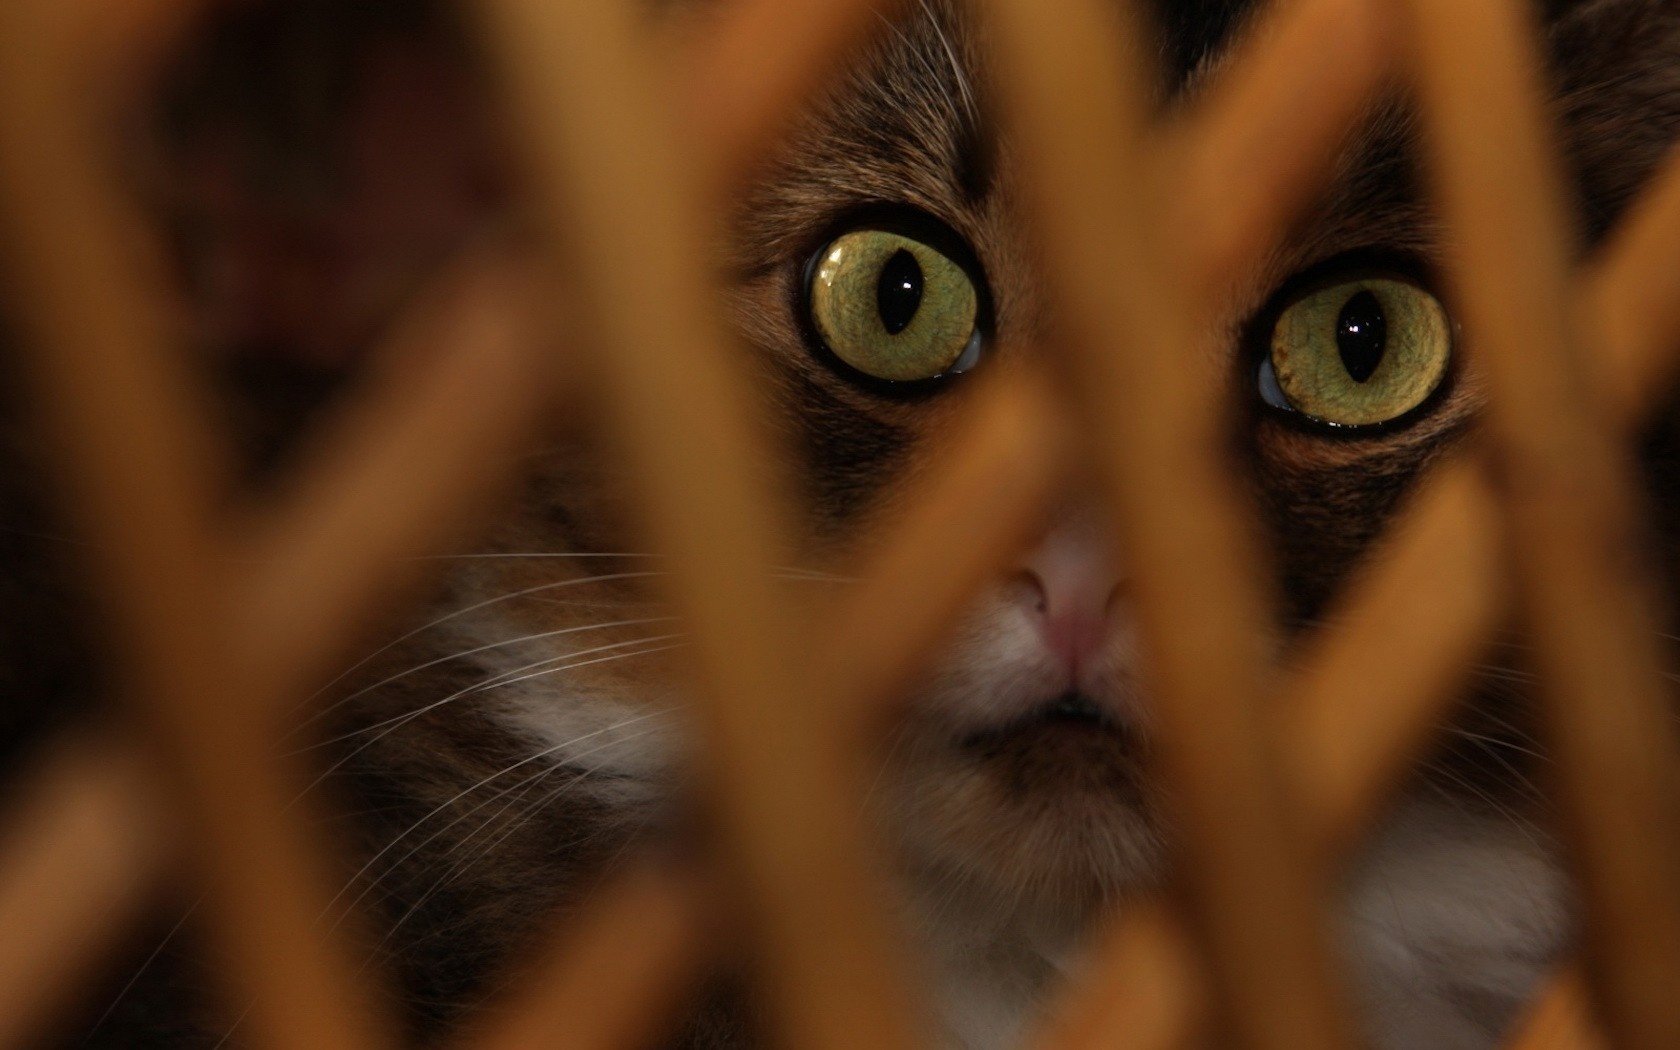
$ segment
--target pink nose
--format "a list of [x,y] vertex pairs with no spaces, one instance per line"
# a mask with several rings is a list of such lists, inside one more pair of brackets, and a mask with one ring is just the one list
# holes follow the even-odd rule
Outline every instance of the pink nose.
[[1090,665],[1110,637],[1112,616],[1122,589],[1122,580],[1114,568],[1099,534],[1091,527],[1082,523],[1059,526],[1025,557],[1019,567],[1019,577],[1025,585],[1021,595],[1047,649],[1064,665],[1073,684],[1078,682],[1082,670]]

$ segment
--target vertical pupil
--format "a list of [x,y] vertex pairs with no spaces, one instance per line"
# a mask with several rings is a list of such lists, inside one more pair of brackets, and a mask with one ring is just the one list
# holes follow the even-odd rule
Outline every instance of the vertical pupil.
[[903,331],[913,320],[919,308],[923,292],[923,274],[914,254],[907,249],[901,248],[887,260],[880,273],[877,290],[877,302],[880,318],[887,332],[895,336]]
[[1349,298],[1342,308],[1337,321],[1336,336],[1339,353],[1347,373],[1356,382],[1365,383],[1378,368],[1386,346],[1386,320],[1379,298],[1369,290],[1363,290]]

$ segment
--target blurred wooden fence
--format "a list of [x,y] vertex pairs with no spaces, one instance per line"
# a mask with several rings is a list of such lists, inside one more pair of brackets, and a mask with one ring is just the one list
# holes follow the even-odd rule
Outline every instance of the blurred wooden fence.
[[[475,0],[556,254],[588,260],[564,294],[590,328],[539,310],[541,277],[491,247],[462,258],[394,334],[387,357],[424,366],[376,381],[295,472],[278,506],[230,509],[229,458],[184,356],[157,246],[108,165],[101,128],[121,85],[197,17],[192,0],[5,0],[0,13],[0,252],[59,474],[116,637],[135,731],[77,734],[48,749],[16,798],[0,838],[0,1045],[26,1045],[88,976],[172,863],[183,862],[205,890],[205,922],[255,1045],[375,1048],[394,1030],[321,916],[328,868],[289,799],[299,772],[270,756],[279,720],[330,676],[378,612],[392,606],[501,479],[484,476],[587,381],[633,459],[644,521],[676,570],[669,590],[697,640],[716,849],[731,885],[664,868],[639,869],[593,900],[475,1042],[485,1047],[640,1045],[663,1031],[715,944],[702,919],[718,892],[745,903],[776,1030],[788,1046],[890,1048],[926,1044],[926,1007],[878,883],[855,763],[893,693],[974,588],[1020,543],[1070,457],[1084,455],[1122,518],[1162,734],[1162,771],[1183,831],[1184,894],[1125,908],[1038,1038],[1041,1047],[1181,1047],[1206,1039],[1212,1017],[1242,1046],[1289,1050],[1351,1045],[1354,1027],[1324,917],[1337,866],[1429,739],[1479,650],[1512,604],[1536,633],[1562,835],[1585,899],[1583,957],[1551,983],[1512,1046],[1680,1048],[1680,845],[1672,725],[1651,626],[1660,604],[1623,554],[1637,526],[1627,438],[1671,380],[1680,345],[1680,166],[1663,173],[1597,256],[1578,268],[1526,5],[1517,0],[1282,0],[1200,104],[1168,128],[1152,124],[1140,61],[1116,52],[1108,0],[984,0],[1005,118],[1020,142],[1067,344],[978,386],[952,450],[829,622],[799,627],[762,571],[788,543],[786,506],[757,471],[707,469],[767,456],[715,308],[698,256],[716,207],[818,81],[879,23],[871,0],[740,0],[690,57],[674,104],[668,60],[641,33],[628,3]],[[1471,447],[1430,471],[1382,556],[1353,582],[1299,673],[1269,667],[1249,531],[1199,387],[1153,348],[1183,343],[1199,304],[1254,263],[1322,183],[1364,102],[1394,76],[1411,79],[1422,103],[1433,191],[1458,245],[1451,274],[1493,391],[1492,409]],[[939,542],[960,521],[966,545]]]

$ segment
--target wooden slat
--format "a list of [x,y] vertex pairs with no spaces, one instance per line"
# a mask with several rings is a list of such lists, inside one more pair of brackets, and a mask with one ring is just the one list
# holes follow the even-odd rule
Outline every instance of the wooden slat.
[[1597,393],[1571,341],[1575,321],[1567,292],[1571,252],[1561,186],[1544,121],[1533,31],[1511,0],[1469,6],[1436,0],[1408,3],[1418,55],[1420,89],[1433,148],[1432,171],[1445,218],[1457,230],[1455,272],[1460,288],[1460,317],[1486,369],[1493,398],[1487,417],[1499,468],[1509,536],[1521,571],[1519,594],[1533,634],[1549,748],[1555,758],[1556,796],[1584,898],[1584,931],[1591,972],[1607,1024],[1623,1046],[1652,1048],[1680,1046],[1680,1015],[1672,999],[1680,978],[1680,845],[1676,837],[1676,750],[1647,568],[1642,568],[1630,464],[1599,420]]
[[608,1050],[657,1045],[670,1025],[674,1009],[699,986],[700,965],[707,957],[703,942],[711,921],[698,888],[690,881],[664,871],[636,870],[593,894],[538,961],[529,982],[492,1012],[492,1018],[463,1044],[470,1050],[521,1050],[550,1045],[576,1050]]
[[1169,155],[1179,158],[1163,172],[1166,198],[1186,233],[1177,240],[1186,259],[1187,286],[1197,298],[1224,290],[1263,260],[1282,229],[1295,219],[1319,190],[1340,156],[1350,131],[1395,63],[1387,7],[1376,0],[1289,0],[1244,40],[1162,144]]
[[806,708],[823,706],[792,673],[796,637],[779,606],[770,568],[780,563],[786,530],[773,511],[753,404],[713,312],[699,204],[684,192],[684,166],[662,133],[670,127],[653,96],[649,56],[638,49],[630,12],[616,4],[582,5],[563,10],[540,0],[484,0],[492,52],[499,57],[549,222],[572,265],[589,319],[594,362],[614,411],[615,432],[641,485],[646,534],[671,560],[670,595],[691,628],[703,699],[704,754],[732,873],[745,880],[775,1018],[785,1039],[800,1046],[909,1046],[911,1009],[903,967],[896,958],[863,814],[856,755],[838,755]]
[[1184,888],[1219,989],[1240,1039],[1252,1047],[1304,1048],[1346,1045],[1350,1038],[1323,923],[1325,881],[1288,816],[1259,703],[1268,656],[1264,643],[1267,604],[1258,589],[1253,543],[1222,461],[1222,434],[1179,291],[1158,265],[1151,198],[1140,155],[1143,89],[1113,62],[1114,42],[1128,38],[1098,5],[1070,0],[1051,10],[1023,0],[994,0],[1001,101],[1030,180],[1027,199],[1045,245],[1061,333],[1070,343],[1068,391],[1093,446],[1095,465],[1123,525],[1123,561],[1133,586],[1165,777],[1183,857]]
[[228,0],[67,0],[57,5],[57,15],[68,33],[67,52],[78,57],[76,73],[85,86],[95,86],[101,98],[116,105],[131,97],[144,97],[188,31],[209,10]]
[[780,0],[745,0],[725,8],[684,71],[682,107],[700,133],[689,136],[691,141],[715,160],[711,190],[722,196],[749,178],[774,141],[808,98],[837,73],[841,58],[866,39],[870,29],[879,30],[906,0],[807,0],[798,4]]
[[557,395],[557,366],[538,329],[547,316],[534,305],[531,266],[497,248],[469,251],[397,324],[379,357],[389,374],[371,380],[371,393],[321,434],[277,507],[257,507],[259,529],[246,541],[254,568],[236,605],[250,683],[245,702],[270,710],[318,686],[380,610],[434,567],[419,559],[442,550],[493,508],[516,467],[515,452],[533,438],[540,411]]
[[240,678],[229,659],[216,539],[209,513],[224,474],[204,413],[205,400],[186,377],[156,253],[139,234],[146,224],[111,186],[82,87],[68,81],[78,67],[52,34],[52,5],[20,2],[0,6],[0,238],[20,323],[33,345],[24,359],[50,431],[62,452],[60,476],[81,529],[89,538],[90,572],[114,624],[127,684],[165,751],[164,769],[195,838],[188,851],[205,875],[214,931],[238,981],[255,994],[255,1027],[275,1043],[324,1047],[373,1045],[375,1031],[346,960],[311,929],[327,896],[300,813],[282,814],[292,794],[279,772],[261,761],[271,743],[228,697]]
[[1357,618],[1321,629],[1286,694],[1295,795],[1311,814],[1311,824],[1337,856],[1354,844],[1365,821],[1403,778],[1413,758],[1434,735],[1468,668],[1480,655],[1504,608],[1496,508],[1482,484],[1476,461],[1462,458],[1448,462],[1424,480],[1414,507],[1394,525],[1383,557],[1357,576],[1338,604],[1358,610]]
[[1591,1007],[1584,978],[1578,971],[1569,970],[1553,978],[1528,1014],[1519,1024],[1511,1039],[1505,1044],[1508,1050],[1609,1050],[1609,1046],[1597,1031],[1591,1015]]
[[1113,927],[1098,937],[1086,967],[1078,973],[1032,1045],[1047,1050],[1184,1050],[1203,1045],[1206,999],[1197,964],[1172,911],[1159,900],[1139,900],[1123,905]]
[[1602,387],[1612,408],[1627,418],[1640,417],[1671,393],[1680,363],[1680,209],[1680,151],[1675,151],[1629,210],[1588,271],[1581,294],[1583,313],[1591,320],[1604,373]]
[[886,540],[864,560],[858,578],[817,636],[823,645],[817,663],[823,667],[841,717],[853,724],[845,732],[853,739],[876,739],[901,711],[902,690],[981,585],[993,577],[1007,556],[1022,549],[1042,526],[1049,502],[1063,485],[1070,449],[1042,375],[1024,368],[985,377],[971,404],[917,477],[919,483],[901,497],[901,509],[877,525]]
[[23,772],[24,785],[6,799],[9,807],[0,826],[0,928],[5,934],[5,952],[0,954],[0,1047],[20,1047],[37,1043],[53,1009],[65,1004],[84,978],[89,977],[148,896],[157,888],[171,852],[173,829],[162,819],[163,809],[152,771],[144,768],[131,750],[107,739],[81,736],[56,742],[46,760]]

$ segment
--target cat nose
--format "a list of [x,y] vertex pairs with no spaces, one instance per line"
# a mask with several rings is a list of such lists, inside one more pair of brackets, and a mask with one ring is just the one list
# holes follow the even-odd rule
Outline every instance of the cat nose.
[[1077,683],[1082,669],[1089,666],[1110,638],[1115,609],[1121,597],[1124,582],[1096,528],[1083,522],[1056,528],[1022,559],[1016,574],[1023,610],[1039,631],[1044,645],[1068,671],[1071,682]]

